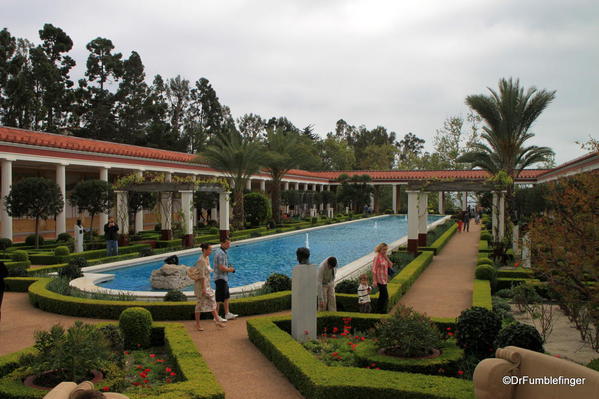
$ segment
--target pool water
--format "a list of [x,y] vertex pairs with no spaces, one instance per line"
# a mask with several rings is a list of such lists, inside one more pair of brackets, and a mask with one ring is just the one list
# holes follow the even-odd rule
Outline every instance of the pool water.
[[[229,273],[229,287],[237,287],[265,280],[274,272],[291,276],[292,269],[297,263],[295,253],[297,248],[305,246],[307,241],[311,254],[310,262],[318,264],[331,255],[338,259],[338,264],[342,267],[373,251],[375,246],[381,242],[391,243],[407,235],[407,219],[405,215],[389,215],[383,217],[368,219],[340,225],[336,225],[308,232],[302,231],[293,234],[245,244],[233,244],[228,251],[229,262],[237,269],[235,273]],[[115,279],[98,285],[105,288],[141,291],[152,291],[150,280],[151,272],[163,266],[163,261],[159,260],[120,269],[106,271],[106,273],[115,274]],[[190,266],[194,265],[200,254],[180,256],[180,264]],[[429,224],[443,217],[430,215],[427,220]],[[213,267],[214,250],[210,260]],[[191,285],[183,290],[192,290]]]

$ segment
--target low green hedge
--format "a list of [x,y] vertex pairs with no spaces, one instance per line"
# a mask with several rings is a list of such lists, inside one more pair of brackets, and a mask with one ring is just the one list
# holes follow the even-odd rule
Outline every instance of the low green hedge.
[[475,279],[474,284],[472,298],[472,307],[477,306],[486,308],[492,310],[493,308],[492,303],[491,286],[490,281],[486,280],[479,280]]
[[489,248],[488,241],[484,240],[480,240],[479,242],[479,246],[478,247],[479,253],[482,252],[487,252],[491,251]]
[[[47,266],[35,267],[31,267],[27,269],[27,274],[30,276],[45,276],[50,273],[57,272],[69,263],[60,263]],[[130,253],[114,256],[101,258],[88,260],[88,266],[93,266],[105,263],[115,262],[139,257],[139,252]]]
[[508,289],[521,284],[529,284],[533,285],[544,284],[540,280],[533,278],[508,278],[502,277],[496,279],[496,290]]
[[4,279],[5,284],[6,288],[6,291],[19,292],[27,292],[29,286],[38,280],[37,278],[31,277],[9,277]]
[[[83,257],[89,261],[90,260],[98,259],[106,257],[106,249],[98,249],[96,250],[91,250],[78,253],[72,253],[66,256],[55,256],[52,252],[30,254],[29,258],[32,264],[37,265],[53,265],[63,263],[68,263],[69,260],[79,257]],[[122,255],[133,253],[138,253],[143,248],[150,248],[150,244],[135,244],[131,245],[125,246],[119,248],[119,254]],[[182,240],[177,240],[180,245]]]
[[440,348],[441,353],[438,357],[427,359],[419,359],[401,358],[379,354],[378,349],[372,340],[368,340],[356,346],[355,354],[358,359],[360,367],[364,367],[374,363],[382,369],[387,370],[402,371],[421,374],[455,376],[459,368],[458,363],[463,357],[463,350],[457,346],[454,340],[448,340],[444,342]]
[[444,246],[448,243],[450,239],[457,231],[457,224],[453,223],[442,235],[433,242],[431,246],[426,249],[427,250],[431,249],[434,253],[436,255],[441,251]]
[[180,239],[166,240],[157,240],[156,243],[156,248],[171,248],[178,247],[182,246],[182,239],[178,238]]
[[[153,325],[153,337],[163,337],[162,342],[153,342],[157,345],[164,345],[176,365],[178,373],[185,381],[165,385],[152,389],[147,389],[137,392],[128,392],[127,396],[132,399],[224,399],[224,392],[206,363],[196,348],[183,326],[179,324],[160,324]],[[4,399],[36,399],[41,398],[48,392],[26,387],[21,383],[21,377],[28,372],[17,369],[19,357],[26,353],[35,353],[35,349],[31,347],[18,352],[0,357],[0,397]]]
[[502,278],[534,278],[534,272],[532,269],[528,269],[518,268],[519,269],[503,270],[497,270],[497,277]]
[[8,261],[10,262],[5,262],[5,266],[7,267],[9,276],[21,277],[26,275],[26,271],[29,266],[31,265],[31,261]]
[[248,337],[258,348],[294,385],[306,398],[348,399],[387,399],[408,398],[445,399],[470,399],[474,398],[472,382],[454,378],[392,371],[347,367],[328,367],[276,325],[275,321],[290,320],[286,317],[273,317],[252,319],[247,322]]
[[[47,278],[41,278],[29,287],[29,298],[33,306],[49,312],[73,316],[110,319],[117,319],[122,311],[129,307],[143,307],[150,311],[154,320],[188,320],[193,319],[194,315],[195,302],[131,301],[98,300],[61,295],[48,290],[47,285],[51,279]],[[269,294],[230,300],[230,311],[242,315],[250,315],[276,312],[291,309],[291,291],[283,291]]]

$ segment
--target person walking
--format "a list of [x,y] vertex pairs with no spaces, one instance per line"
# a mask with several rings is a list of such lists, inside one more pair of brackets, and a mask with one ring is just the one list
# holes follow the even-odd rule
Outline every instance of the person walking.
[[230,240],[227,238],[223,238],[219,248],[215,250],[214,262],[216,266],[215,268],[214,275],[216,290],[215,296],[217,304],[217,314],[219,313],[220,307],[220,303],[224,304],[225,320],[231,320],[236,318],[239,316],[230,312],[229,305],[229,301],[230,295],[228,283],[228,273],[235,273],[235,268],[229,265],[227,251],[230,247]]
[[463,231],[465,232],[469,232],[470,216],[470,211],[468,210],[464,212],[463,217]]
[[119,227],[115,222],[113,217],[109,217],[108,222],[104,227],[105,238],[107,247],[107,256],[118,256],[118,235]]
[[79,253],[84,251],[83,245],[84,237],[84,229],[82,225],[81,219],[77,219],[76,224],[74,227],[74,233],[75,237],[74,250],[75,253]]
[[211,246],[203,242],[200,246],[202,252],[195,265],[188,270],[188,276],[195,281],[194,286],[194,293],[197,299],[195,310],[195,326],[198,331],[204,330],[200,325],[200,317],[202,312],[211,312],[215,322],[218,327],[225,327],[226,319],[221,318],[217,312],[217,307],[214,290],[210,286],[210,273],[213,271],[210,266],[210,261],[209,257],[212,251]]
[[4,279],[9,276],[8,275],[8,270],[4,262],[0,261],[0,321],[1,319],[1,309],[5,288],[5,284]]
[[388,302],[388,294],[387,287],[389,271],[392,267],[392,263],[387,255],[388,247],[387,243],[381,243],[376,246],[375,251],[376,254],[372,265],[373,285],[377,286],[379,291],[379,296],[375,313],[386,313]]
[[358,298],[359,309],[360,313],[371,313],[371,301],[370,296],[371,288],[369,284],[369,280],[367,274],[362,274],[359,278],[359,285],[357,290]]
[[318,281],[318,307],[319,311],[337,311],[336,307],[335,286],[335,269],[337,265],[337,259],[334,257],[327,257],[319,266],[317,275]]

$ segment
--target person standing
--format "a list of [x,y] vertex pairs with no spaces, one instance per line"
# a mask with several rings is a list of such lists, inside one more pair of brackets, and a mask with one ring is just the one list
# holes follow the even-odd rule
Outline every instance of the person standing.
[[468,232],[469,232],[470,216],[470,211],[468,210],[464,212],[463,219],[463,231]]
[[74,228],[75,241],[74,250],[75,253],[79,253],[84,251],[83,245],[84,237],[84,229],[82,225],[82,223],[80,219],[78,219]]
[[221,241],[220,248],[216,249],[214,260],[215,266],[216,264],[214,275],[216,290],[215,296],[217,304],[217,314],[219,313],[220,307],[220,303],[224,304],[225,318],[227,320],[231,320],[236,318],[239,316],[230,312],[229,305],[229,301],[230,295],[228,283],[228,273],[235,273],[235,268],[229,265],[227,251],[230,247],[230,240],[224,237]]
[[376,254],[372,265],[373,285],[377,286],[379,291],[379,296],[375,313],[386,313],[388,302],[388,294],[387,287],[389,271],[392,267],[392,263],[387,255],[388,247],[387,243],[380,243],[375,248],[375,252]]
[[119,227],[115,222],[113,217],[109,217],[108,222],[104,227],[105,238],[107,247],[107,256],[118,256],[118,235]]
[[357,292],[358,296],[358,300],[359,308],[360,313],[371,313],[371,301],[370,296],[371,288],[369,284],[369,280],[367,274],[362,274],[359,278],[359,284]]
[[335,286],[335,269],[337,265],[337,259],[334,257],[327,257],[319,266],[317,275],[318,283],[318,305],[319,311],[337,311],[336,307]]
[[226,320],[220,317],[217,312],[217,308],[214,291],[210,286],[210,274],[211,270],[209,257],[212,251],[210,244],[202,243],[200,246],[202,252],[195,265],[188,270],[188,276],[195,281],[194,288],[194,292],[197,299],[195,310],[195,324],[198,331],[204,330],[200,325],[200,317],[202,312],[211,312],[215,322],[218,327],[224,327]]
[[1,309],[5,288],[5,284],[4,279],[9,276],[8,275],[8,270],[4,262],[0,261],[0,321],[1,319]]

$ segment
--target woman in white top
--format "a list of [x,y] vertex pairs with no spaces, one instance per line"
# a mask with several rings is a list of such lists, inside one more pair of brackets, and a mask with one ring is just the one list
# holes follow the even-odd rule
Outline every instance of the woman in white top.
[[200,326],[200,317],[202,312],[211,312],[218,327],[224,327],[226,320],[220,317],[217,312],[214,290],[210,286],[210,272],[214,271],[210,267],[210,263],[209,256],[211,252],[211,248],[209,244],[201,244],[200,246],[202,253],[195,265],[188,273],[191,278],[195,281],[194,288],[194,292],[197,299],[197,303],[195,309],[195,316],[196,328],[199,332],[204,330]]
[[74,233],[75,237],[74,250],[75,253],[83,252],[84,230],[82,223],[80,219],[78,219],[75,226],[74,227]]

